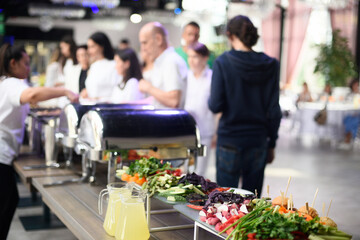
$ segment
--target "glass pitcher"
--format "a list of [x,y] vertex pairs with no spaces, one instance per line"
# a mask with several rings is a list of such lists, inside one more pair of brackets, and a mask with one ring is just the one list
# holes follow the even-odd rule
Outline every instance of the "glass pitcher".
[[109,199],[107,209],[103,226],[106,232],[111,236],[115,236],[115,230],[120,215],[121,201],[121,196],[130,196],[134,185],[133,183],[129,183],[124,186],[122,183],[107,183],[107,188],[102,190],[99,195],[98,206],[99,214],[102,215],[104,210],[102,209],[103,203],[103,199],[105,195],[109,195]]
[[123,195],[120,197],[121,201],[120,213],[120,217],[117,224],[115,235],[115,240],[127,240],[132,239],[141,240],[145,240],[149,239],[150,235],[146,219],[145,210],[145,202],[146,194],[141,190],[136,190],[132,192],[131,196],[125,196]]

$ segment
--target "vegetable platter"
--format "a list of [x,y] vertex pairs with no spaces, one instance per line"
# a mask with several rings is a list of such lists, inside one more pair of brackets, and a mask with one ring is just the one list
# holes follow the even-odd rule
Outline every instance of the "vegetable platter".
[[148,158],[142,158],[133,162],[128,166],[124,166],[121,170],[117,170],[117,177],[123,181],[134,182],[139,185],[148,192],[151,197],[155,194],[161,199],[169,203],[184,203],[186,202],[198,205],[204,205],[210,193],[215,190],[222,191],[228,190],[230,188],[220,188],[217,184],[206,179],[205,178],[194,173],[190,174],[181,174],[181,170],[177,168],[172,168],[170,162],[166,162],[153,157]]
[[250,240],[261,239],[271,239],[326,240],[343,240],[352,239],[352,236],[337,229],[336,225],[329,217],[319,217],[315,210],[307,206],[296,209],[290,204],[287,208],[282,204],[277,204],[276,201],[270,201],[270,198],[257,199],[254,195],[244,195],[228,192],[213,191],[209,196],[205,204],[199,211],[199,220],[210,227],[214,227],[219,234],[228,234],[226,239],[241,240],[246,239]]

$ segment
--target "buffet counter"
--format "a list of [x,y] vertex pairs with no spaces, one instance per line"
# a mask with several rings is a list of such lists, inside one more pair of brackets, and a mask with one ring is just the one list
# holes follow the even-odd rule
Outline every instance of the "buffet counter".
[[[100,239],[104,240],[116,238],[107,235],[103,227],[104,216],[99,215],[98,210],[98,197],[101,190],[105,188],[105,183],[98,186],[93,186],[87,183],[62,185],[62,186],[45,187],[42,185],[52,182],[71,178],[78,177],[73,171],[65,169],[55,169],[51,168],[34,170],[24,170],[23,166],[34,165],[38,165],[44,163],[44,159],[31,154],[26,153],[21,155],[14,163],[15,170],[19,175],[23,183],[27,185],[31,191],[38,191],[41,195],[43,201],[50,209],[78,239],[90,240],[92,239],[96,240]],[[170,212],[172,213],[157,214],[151,215],[151,228],[189,224],[194,224],[194,222],[178,212]],[[167,239],[186,240],[194,238],[194,229],[190,229],[156,232],[152,232],[150,239]],[[173,206],[165,203],[154,197],[151,202],[151,210],[168,209],[172,209]],[[203,230],[200,234],[200,239],[205,239],[210,240],[219,238]]]
[[[64,175],[51,177],[34,178],[32,182],[35,188],[41,193],[43,201],[77,238],[87,240],[96,240],[100,239],[104,240],[116,238],[108,236],[103,228],[104,217],[98,214],[98,200],[99,192],[104,188],[99,186],[91,186],[88,184],[71,184],[62,186],[48,187],[42,185],[55,181],[67,179]],[[151,215],[151,227],[155,228],[157,227],[187,224],[193,224],[194,222],[183,216],[179,213],[176,212],[172,213]],[[193,229],[187,229],[185,230],[167,231],[151,233],[150,239],[193,239]],[[154,210],[171,208],[173,207],[156,199],[152,199],[151,209]],[[213,240],[218,238],[209,238]]]
[[32,192],[33,192],[32,180],[33,178],[49,176],[64,176],[73,175],[74,171],[68,169],[62,168],[41,168],[34,170],[24,170],[24,167],[44,164],[45,162],[44,158],[28,152],[28,148],[22,148],[22,152],[18,158],[13,162],[15,171],[17,172],[21,180],[26,187]]

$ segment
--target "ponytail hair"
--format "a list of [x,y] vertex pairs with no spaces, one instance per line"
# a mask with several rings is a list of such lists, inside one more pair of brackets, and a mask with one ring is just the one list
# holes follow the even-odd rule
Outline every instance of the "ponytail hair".
[[0,48],[0,76],[5,76],[9,74],[10,61],[13,59],[16,61],[18,61],[23,57],[23,53],[27,53],[26,52],[23,45],[17,46],[11,46],[10,44],[6,43]]
[[227,34],[236,36],[246,47],[251,48],[255,45],[259,37],[258,33],[256,28],[248,17],[242,15],[238,15],[233,18],[228,22],[227,27]]

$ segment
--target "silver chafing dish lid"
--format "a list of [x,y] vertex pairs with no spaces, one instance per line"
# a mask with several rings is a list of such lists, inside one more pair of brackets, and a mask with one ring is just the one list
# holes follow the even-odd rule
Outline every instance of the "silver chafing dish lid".
[[91,105],[71,104],[67,104],[64,108],[60,115],[59,132],[65,136],[72,137],[76,138],[77,136],[78,128],[80,124],[80,121],[83,115],[90,110],[100,108],[110,108],[133,109],[154,109],[154,107],[150,105],[136,104],[99,104]]
[[183,110],[132,110],[110,109],[99,109],[92,110],[85,114],[82,119],[79,130],[78,142],[86,145],[93,150],[97,151],[123,149],[143,149],[166,148],[180,148],[184,147],[188,149],[196,149],[199,141],[199,135],[195,121],[189,113]]

